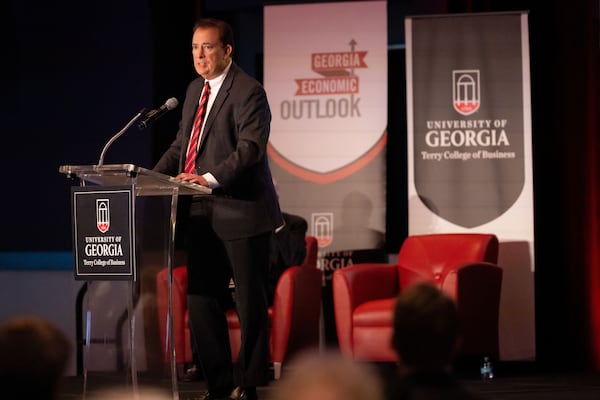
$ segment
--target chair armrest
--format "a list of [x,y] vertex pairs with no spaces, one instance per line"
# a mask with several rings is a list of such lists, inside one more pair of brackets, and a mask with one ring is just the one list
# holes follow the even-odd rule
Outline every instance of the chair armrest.
[[273,362],[282,362],[290,354],[308,347],[317,347],[319,343],[319,326],[321,302],[322,278],[322,272],[316,268],[293,266],[286,269],[280,277],[276,286],[271,318],[271,358]]
[[348,299],[348,305],[352,310],[366,301],[394,297],[398,294],[398,268],[396,264],[376,263],[363,263],[336,270],[333,275],[333,285],[334,299],[342,300],[346,295]]
[[462,343],[460,354],[465,355],[486,355],[497,358],[499,354],[499,335],[498,331],[501,290],[503,272],[502,268],[495,264],[487,262],[475,262],[461,265],[449,273],[443,283],[442,289],[453,297],[457,304],[459,321],[461,329]]
[[167,338],[172,337],[176,350],[177,362],[183,362],[185,354],[185,314],[187,310],[187,269],[184,265],[173,269],[172,278],[172,309],[173,329],[172,336],[167,335],[167,317],[169,293],[168,290],[169,274],[167,268],[162,269],[157,275],[157,285],[156,289],[159,332],[162,345],[163,354],[167,361],[169,355],[167,345]]
[[355,308],[366,301],[394,297],[398,294],[398,268],[396,264],[373,263],[357,264],[335,271],[332,278],[335,319],[339,344],[343,354],[352,355],[352,315]]

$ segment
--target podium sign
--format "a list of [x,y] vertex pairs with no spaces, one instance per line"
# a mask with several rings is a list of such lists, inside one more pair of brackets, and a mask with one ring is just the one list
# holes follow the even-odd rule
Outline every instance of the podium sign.
[[134,202],[135,193],[133,184],[128,186],[72,187],[72,202],[74,265],[74,275],[76,280],[127,280],[136,281],[137,273],[134,243],[135,243]]

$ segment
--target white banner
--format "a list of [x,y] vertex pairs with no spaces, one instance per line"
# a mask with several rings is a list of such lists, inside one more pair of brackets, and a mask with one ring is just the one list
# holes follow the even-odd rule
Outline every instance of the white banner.
[[429,16],[407,18],[405,22],[406,37],[409,234],[456,232],[496,233],[500,241],[499,264],[504,270],[500,311],[500,357],[504,360],[525,360],[535,358],[533,191],[532,167],[529,57],[527,13],[512,13]]
[[385,221],[385,154],[387,114],[387,14],[385,1],[353,1],[345,2],[265,6],[264,10],[265,44],[264,81],[272,113],[271,133],[268,151],[272,171],[279,184],[281,206],[284,211],[302,215],[309,223],[309,234],[317,236],[322,252],[380,247],[384,244]]

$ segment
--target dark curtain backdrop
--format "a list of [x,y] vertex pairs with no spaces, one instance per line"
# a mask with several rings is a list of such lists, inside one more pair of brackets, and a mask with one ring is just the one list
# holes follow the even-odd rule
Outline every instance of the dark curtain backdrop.
[[584,359],[596,369],[600,371],[600,199],[599,195],[600,179],[600,82],[599,78],[600,64],[600,38],[598,1],[568,2],[561,2],[559,34],[565,37],[560,42],[560,79],[559,92],[561,101],[557,111],[564,113],[565,117],[560,119],[561,147],[565,149],[567,161],[566,205],[568,224],[568,261],[567,266],[571,295],[575,298],[573,304],[578,305],[581,310],[577,315],[581,316],[582,332],[588,333],[582,342],[589,347],[582,350],[590,357]]
[[[534,77],[534,153],[536,169],[535,178],[541,185],[536,192],[536,235],[540,240],[536,249],[537,264],[536,271],[536,309],[538,313],[538,344],[542,361],[555,362],[559,365],[588,365],[599,371],[600,365],[600,238],[599,226],[600,210],[598,194],[600,165],[600,153],[598,143],[600,112],[598,75],[600,46],[599,42],[598,1],[584,0],[575,2],[558,1],[542,4],[549,9],[531,18],[537,23],[531,27],[536,37],[533,44],[540,49],[532,60],[532,73]],[[539,26],[547,34],[542,37],[533,30]],[[563,252],[556,256],[556,250]]]
[[[2,230],[0,252],[71,251],[70,200],[70,182],[57,171],[62,164],[85,165],[97,164],[103,145],[143,107],[153,107],[153,83],[152,21],[148,4],[145,0],[92,2],[70,1],[55,2],[10,0],[0,2],[0,41],[2,52],[0,67],[0,125],[2,140],[0,151]],[[135,128],[114,143],[106,155],[106,163],[132,163],[145,166],[150,165],[152,136]]]

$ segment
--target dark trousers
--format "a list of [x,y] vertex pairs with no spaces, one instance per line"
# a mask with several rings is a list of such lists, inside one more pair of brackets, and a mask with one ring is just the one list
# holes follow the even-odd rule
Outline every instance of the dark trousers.
[[[270,233],[236,240],[225,241],[218,238],[204,218],[192,218],[188,231],[188,308],[191,333],[200,364],[207,382],[208,390],[215,396],[227,395],[234,386],[250,387],[267,385],[268,381],[269,343],[269,324],[266,288],[269,257]],[[225,311],[232,306],[229,281],[232,276],[235,283],[235,304],[241,325],[241,349],[234,367],[232,361]]]

